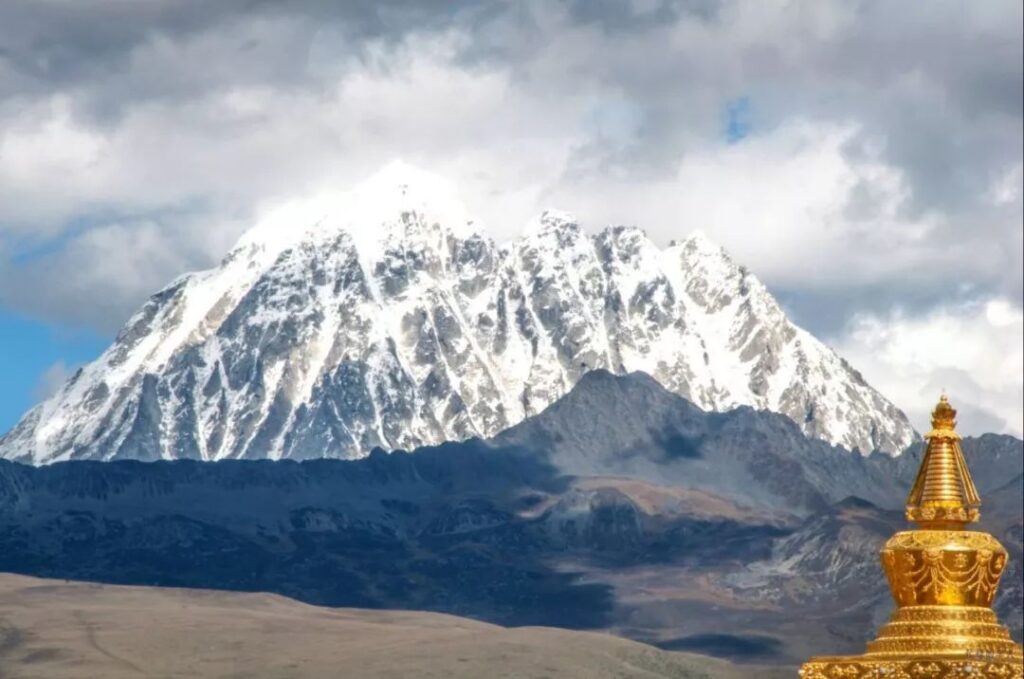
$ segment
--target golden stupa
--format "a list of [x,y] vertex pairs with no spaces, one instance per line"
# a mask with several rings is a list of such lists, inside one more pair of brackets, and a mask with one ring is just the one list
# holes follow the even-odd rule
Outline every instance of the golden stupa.
[[922,463],[906,503],[906,517],[920,528],[896,533],[881,550],[881,559],[896,606],[889,622],[882,627],[876,639],[868,643],[864,656],[814,657],[799,670],[801,679],[959,679],[978,678],[1021,679],[1024,675],[1022,647],[1011,640],[1008,630],[999,623],[991,606],[1008,557],[1005,549],[991,534],[966,530],[967,524],[978,521],[980,500],[963,455],[955,427],[955,412],[944,395],[935,409]]

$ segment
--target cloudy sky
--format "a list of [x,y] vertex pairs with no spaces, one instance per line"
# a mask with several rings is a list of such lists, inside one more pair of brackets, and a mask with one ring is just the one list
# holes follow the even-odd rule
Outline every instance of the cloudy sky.
[[499,239],[514,236],[528,219],[546,206],[570,210],[593,230],[610,223],[637,224],[662,243],[700,228],[766,281],[796,321],[835,347],[924,428],[924,413],[944,387],[959,406],[964,430],[1022,432],[1022,315],[1022,3],[1017,0],[912,3],[868,0],[439,2],[273,2],[257,0],[3,0],[0,17],[0,432],[80,364],[96,356],[145,297],[182,272],[214,264],[253,219],[278,201],[357,181],[396,157],[454,179],[474,213]]

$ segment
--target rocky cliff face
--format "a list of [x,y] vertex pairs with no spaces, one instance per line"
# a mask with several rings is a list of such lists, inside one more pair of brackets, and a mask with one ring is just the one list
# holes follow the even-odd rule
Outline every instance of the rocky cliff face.
[[253,228],[215,269],[183,276],[150,298],[101,357],[78,372],[55,396],[30,411],[0,442],[0,457],[39,464],[72,459],[181,459],[361,457],[375,447],[395,449],[494,434],[546,408],[595,367],[618,373],[641,370],[705,410],[722,411],[742,404],[786,414],[808,435],[866,453],[876,449],[896,454],[916,437],[905,416],[834,352],[788,320],[774,298],[754,276],[699,233],[661,250],[636,227],[612,227],[590,236],[566,213],[545,212],[516,241],[500,246],[477,230],[444,181],[405,166],[394,164],[352,191],[284,207]]

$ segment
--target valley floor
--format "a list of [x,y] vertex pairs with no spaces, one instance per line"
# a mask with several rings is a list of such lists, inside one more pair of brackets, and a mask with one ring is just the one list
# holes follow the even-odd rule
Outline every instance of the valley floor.
[[0,574],[0,676],[4,679],[39,679],[169,677],[220,677],[386,679],[418,678],[487,679],[723,678],[792,676],[792,671],[736,666],[720,660],[664,651],[606,634],[534,627],[506,628],[454,616],[423,612],[320,608],[275,595],[184,589],[114,586]]

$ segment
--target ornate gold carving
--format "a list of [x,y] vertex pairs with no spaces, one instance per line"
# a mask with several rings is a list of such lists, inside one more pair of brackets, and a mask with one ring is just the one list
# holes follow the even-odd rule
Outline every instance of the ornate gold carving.
[[1024,679],[1024,669],[1020,663],[978,660],[934,660],[930,659],[878,660],[859,658],[822,658],[806,663],[800,670],[800,679]]
[[955,626],[938,624],[922,623],[897,623],[891,622],[882,627],[877,640],[882,641],[890,637],[897,637],[934,638],[951,629],[955,629],[958,636],[976,637],[983,639],[1010,639],[1008,630],[1000,625],[996,624],[963,624]]
[[814,658],[800,669],[802,679],[956,679],[990,677],[997,679],[1024,679],[1024,656],[990,608],[1007,561],[1007,552],[995,538],[985,533],[964,530],[965,525],[978,519],[980,500],[963,457],[955,427],[955,411],[944,396],[935,409],[925,454],[907,503],[907,518],[918,523],[922,529],[897,533],[886,544],[879,555],[898,608],[862,656]]
[[926,549],[957,549],[966,551],[986,549],[1006,553],[1001,544],[991,534],[975,531],[913,530],[896,533],[889,539],[882,551],[897,549],[903,550]]
[[[872,656],[941,655],[960,655],[981,656],[985,655],[1002,656],[1012,656],[1016,647],[1015,643],[1008,639],[973,638],[952,648],[944,633],[948,634],[949,630],[941,630],[940,633],[928,638],[904,637],[900,638],[878,639],[868,643],[868,655]],[[969,653],[964,653],[960,647],[962,645],[969,646]]]
[[929,605],[942,604],[987,607],[991,605],[998,583],[1006,564],[1007,553],[1000,543],[987,533],[964,531],[930,531],[897,532],[886,544],[881,553],[881,560],[897,606]]
[[909,622],[932,622],[940,619],[947,622],[966,623],[998,623],[994,612],[990,608],[976,607],[957,607],[920,605],[897,609],[893,614],[891,619],[892,623]]

